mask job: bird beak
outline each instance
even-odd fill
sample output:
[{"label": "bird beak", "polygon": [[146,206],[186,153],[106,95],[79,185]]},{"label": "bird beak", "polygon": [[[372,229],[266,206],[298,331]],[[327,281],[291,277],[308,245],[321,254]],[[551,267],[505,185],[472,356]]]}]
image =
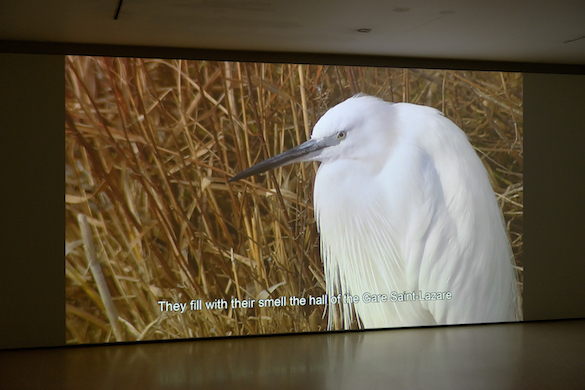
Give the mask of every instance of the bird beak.
[{"label": "bird beak", "polygon": [[306,161],[314,161],[325,147],[329,146],[325,140],[317,140],[311,139],[289,150],[267,159],[239,173],[228,180],[228,182],[233,182],[283,166],[297,162]]}]

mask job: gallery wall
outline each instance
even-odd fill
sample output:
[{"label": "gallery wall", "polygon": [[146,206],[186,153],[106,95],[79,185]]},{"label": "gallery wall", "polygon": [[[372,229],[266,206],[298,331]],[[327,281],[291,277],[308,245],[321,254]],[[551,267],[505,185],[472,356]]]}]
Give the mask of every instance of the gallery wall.
[{"label": "gallery wall", "polygon": [[541,320],[585,317],[585,263],[584,258],[585,216],[585,154],[582,149],[585,144],[585,75],[535,74],[524,74],[525,166],[525,221],[525,268],[524,307],[526,320]]},{"label": "gallery wall", "polygon": [[65,327],[64,282],[64,214],[63,209],[64,151],[64,99],[63,78],[64,60],[63,56],[1,54],[0,60],[0,127],[2,134],[0,158],[0,198],[3,206],[0,227],[0,268],[0,347],[7,348],[62,345],[64,338]]},{"label": "gallery wall", "polygon": [[[64,79],[64,56],[55,55],[0,54],[0,126],[2,137],[0,159],[2,212],[0,245],[2,256],[0,272],[0,348],[12,348],[63,345],[65,334],[64,219]],[[585,177],[582,172],[585,158],[582,149],[585,139],[585,75],[530,74],[526,72],[524,81],[525,161],[525,232],[524,311],[526,321],[585,317],[585,264],[581,250],[585,229],[584,213]]]}]

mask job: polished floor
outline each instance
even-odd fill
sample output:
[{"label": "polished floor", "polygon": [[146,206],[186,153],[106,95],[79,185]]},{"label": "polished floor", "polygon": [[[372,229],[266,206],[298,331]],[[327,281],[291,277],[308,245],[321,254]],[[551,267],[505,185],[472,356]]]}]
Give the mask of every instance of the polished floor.
[{"label": "polished floor", "polygon": [[532,323],[468,326],[327,334],[189,341],[161,343],[0,351],[0,389],[184,389],[189,388],[212,389],[504,389],[585,389],[585,319]]}]

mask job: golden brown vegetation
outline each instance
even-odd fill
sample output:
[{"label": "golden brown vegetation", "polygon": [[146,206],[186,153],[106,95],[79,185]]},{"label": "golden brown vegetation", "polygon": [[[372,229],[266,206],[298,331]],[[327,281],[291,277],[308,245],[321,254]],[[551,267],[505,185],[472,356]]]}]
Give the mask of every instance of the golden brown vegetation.
[{"label": "golden brown vegetation", "polygon": [[[328,108],[361,91],[391,101],[405,101],[432,106],[442,111],[466,132],[487,167],[506,220],[518,267],[522,266],[522,214],[523,210],[522,151],[522,75],[509,73],[345,67],[335,66],[118,58],[68,57],[66,63],[66,257],[67,343],[85,343],[313,331],[326,329],[322,306],[187,311],[183,314],[160,311],[158,301],[189,302],[192,298],[210,302],[218,299],[321,295],[324,291],[323,273],[312,207],[312,187],[316,164],[299,164],[279,169],[270,174],[251,178],[247,184],[226,184],[226,180],[240,170],[301,143],[309,137],[313,125]],[[98,259],[103,275],[101,285],[88,264],[92,255]],[[83,240],[94,242],[93,255]],[[84,229],[81,215],[85,215],[89,228]]]}]

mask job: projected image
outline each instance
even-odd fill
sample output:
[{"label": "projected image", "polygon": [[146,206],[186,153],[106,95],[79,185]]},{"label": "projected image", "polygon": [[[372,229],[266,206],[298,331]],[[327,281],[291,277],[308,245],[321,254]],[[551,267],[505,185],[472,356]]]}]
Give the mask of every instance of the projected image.
[{"label": "projected image", "polygon": [[522,320],[522,219],[523,211],[522,74],[515,73],[149,59],[85,57],[66,57],[66,169],[66,337],[69,344],[287,333],[513,321]]}]

